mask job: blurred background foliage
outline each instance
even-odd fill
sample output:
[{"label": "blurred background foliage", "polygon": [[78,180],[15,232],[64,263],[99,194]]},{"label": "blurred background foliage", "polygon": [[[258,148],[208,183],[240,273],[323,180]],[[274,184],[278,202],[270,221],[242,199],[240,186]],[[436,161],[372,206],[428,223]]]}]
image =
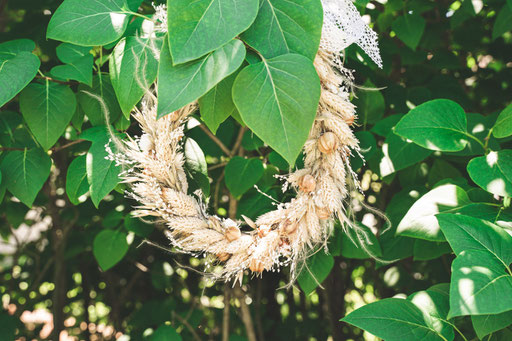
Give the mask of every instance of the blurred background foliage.
[{"label": "blurred background foliage", "polygon": [[[372,1],[356,0],[357,7],[378,34],[384,68],[379,70],[358,47],[353,44],[346,52],[345,66],[356,71],[355,102],[358,108],[357,133],[367,163],[354,156],[353,167],[360,177],[365,203],[385,213],[393,227],[384,234],[385,220],[361,206],[356,206],[356,217],[378,236],[377,252],[384,260],[402,259],[391,264],[380,264],[356,247],[337,229],[330,241],[331,256],[321,255],[314,259],[317,278],[322,281],[322,289],[305,277],[291,290],[281,289],[288,281],[287,272],[269,273],[245,282],[242,290],[210,281],[201,274],[203,260],[166,250],[168,244],[159,227],[142,223],[128,215],[134,202],[124,196],[122,183],[96,208],[88,197],[75,206],[65,195],[65,175],[72,160],[89,149],[90,141],[68,145],[92,123],[76,117],[58,142],[66,148],[52,150],[53,169],[30,209],[3,190],[0,208],[0,295],[4,312],[0,312],[0,339],[47,339],[114,340],[220,340],[223,323],[229,322],[229,340],[245,341],[247,324],[252,325],[259,340],[375,340],[373,336],[339,320],[350,311],[381,298],[410,294],[450,280],[450,265],[454,257],[446,246],[393,235],[397,225],[415,201],[441,181],[471,188],[470,197],[484,201],[503,200],[476,188],[467,173],[466,166],[471,157],[484,153],[480,146],[471,144],[463,151],[451,153],[432,152],[401,139],[391,130],[402,116],[416,106],[435,98],[447,98],[459,103],[468,114],[469,132],[483,139],[511,98],[512,60],[512,2],[501,0],[482,1],[408,0]],[[60,42],[45,39],[46,26],[61,0],[0,0],[0,42],[28,37],[37,43],[35,53],[41,60],[41,70],[46,73],[59,64],[56,49]],[[229,117],[215,134],[229,150],[242,135],[242,154],[259,160],[265,170],[253,180],[262,191],[280,202],[289,200],[293,193],[282,193],[274,174],[288,172],[287,163],[248,131],[242,130],[235,119]],[[230,192],[225,183],[224,167],[229,160],[200,125],[191,124],[185,134],[196,141],[204,152],[210,179],[210,206],[220,215],[228,217]],[[3,151],[36,143],[19,114],[15,131],[7,129],[6,117],[20,111],[17,98],[5,105],[0,113],[1,139],[9,135],[13,143],[0,142]],[[245,189],[237,202],[236,216],[256,217],[272,208],[272,201],[254,189]],[[108,254],[109,264],[101,264],[101,256],[92,249],[108,249],[97,236],[101,233],[127,236],[126,247],[117,247],[117,254]],[[112,52],[113,45],[92,49],[95,65],[106,72],[105,57]],[[125,121],[121,114],[115,125],[118,130],[137,134],[137,124]],[[475,337],[468,318],[461,321],[463,333]],[[502,140],[501,147],[510,147],[510,140]],[[151,13],[149,1],[141,6]],[[77,93],[78,83],[73,83],[70,87]],[[488,145],[499,143],[491,137]],[[97,263],[110,270],[102,272]]]}]

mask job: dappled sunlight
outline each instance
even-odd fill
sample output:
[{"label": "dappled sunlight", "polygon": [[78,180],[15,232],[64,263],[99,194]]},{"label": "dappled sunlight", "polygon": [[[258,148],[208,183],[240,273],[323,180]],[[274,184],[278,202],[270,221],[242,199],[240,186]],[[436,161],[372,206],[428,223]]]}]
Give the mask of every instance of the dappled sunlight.
[{"label": "dappled sunlight", "polygon": [[498,153],[496,152],[490,152],[486,157],[486,161],[489,166],[489,167],[493,168],[492,167],[497,164],[498,160]]},{"label": "dappled sunlight", "polygon": [[500,178],[497,178],[488,183],[486,187],[488,192],[495,193],[504,193],[506,190],[506,184],[504,180]]},{"label": "dappled sunlight", "polygon": [[121,13],[112,12],[110,13],[109,13],[111,21],[112,26],[115,31],[116,32],[120,33],[124,32],[125,26],[125,24],[127,17],[126,15]]}]

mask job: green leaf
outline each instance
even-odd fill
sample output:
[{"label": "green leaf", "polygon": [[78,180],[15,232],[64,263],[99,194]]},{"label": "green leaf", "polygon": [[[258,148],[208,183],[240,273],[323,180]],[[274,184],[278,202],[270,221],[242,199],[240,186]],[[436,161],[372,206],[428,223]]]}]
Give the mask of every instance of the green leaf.
[{"label": "green leaf", "polygon": [[190,181],[191,185],[195,185],[194,189],[200,189],[206,198],[210,195],[210,184],[208,174],[207,165],[204,154],[202,150],[198,144],[191,138],[187,138],[185,142],[184,150],[185,160],[185,168],[188,174]]},{"label": "green leaf", "polygon": [[93,86],[90,87],[80,83],[77,96],[78,102],[90,121],[94,126],[99,125],[106,125],[105,115],[108,114],[108,123],[114,122],[122,113],[110,80],[106,75],[98,74],[93,77]]},{"label": "green leaf", "polygon": [[65,0],[57,9],[53,15],[48,25],[47,34],[47,38],[84,46],[90,46],[105,45],[115,41],[122,36],[127,26],[130,16],[129,10],[126,0]]},{"label": "green leaf", "polygon": [[397,228],[397,235],[423,239],[431,241],[437,241],[439,242],[446,241],[440,229],[436,214],[444,212],[446,213],[451,212],[460,207],[471,203],[467,194],[463,189],[454,185],[448,184],[436,188],[424,195],[417,201],[414,204],[400,222]]},{"label": "green leaf", "polygon": [[503,138],[512,135],[512,104],[510,104],[500,113],[493,128],[493,135],[497,138]]},{"label": "green leaf", "polygon": [[258,15],[250,28],[241,35],[242,39],[266,58],[273,58],[283,54],[294,53],[301,54],[313,60],[318,49],[322,30],[323,18],[323,12],[321,0],[296,0],[292,2],[285,0],[261,0]]},{"label": "green leaf", "polygon": [[[490,251],[485,251],[473,249],[461,252],[452,263],[452,275],[450,291],[450,318],[458,316],[470,315],[493,314],[497,314],[509,311],[512,306],[512,276],[509,269],[503,265],[503,261]],[[512,245],[509,244],[507,249],[512,250]]]},{"label": "green leaf", "polygon": [[168,0],[168,39],[172,60],[172,64],[176,65],[194,60],[223,46],[249,27],[256,17],[258,10],[258,0],[200,0],[191,2],[187,0]]},{"label": "green leaf", "polygon": [[27,124],[37,140],[46,151],[53,146],[64,132],[75,112],[76,108],[76,98],[70,87],[45,80],[47,81],[43,84],[33,83],[26,87],[20,95],[20,109]]},{"label": "green leaf", "polygon": [[382,252],[379,241],[369,227],[356,221],[357,230],[356,228],[347,228],[347,234],[343,233],[342,236],[341,253],[344,257],[354,259],[365,259],[378,257],[382,256]]},{"label": "green leaf", "polygon": [[297,54],[287,54],[255,64],[250,65],[243,69],[237,77],[233,86],[233,100],[245,123],[256,135],[286,159],[289,164],[293,165],[307,138],[315,117],[320,94],[320,85],[318,76],[312,62],[305,57]]},{"label": "green leaf", "polygon": [[397,18],[393,23],[392,26],[393,31],[396,33],[397,37],[405,43],[409,47],[413,50],[415,50],[419,43],[425,29],[426,24],[424,19],[417,13],[411,14],[406,14]]},{"label": "green leaf", "polygon": [[384,114],[385,110],[385,104],[384,97],[380,91],[376,89],[372,89],[375,87],[371,81],[367,80],[364,84],[365,87],[370,88],[369,90],[362,90],[357,93],[358,97],[354,101],[360,115],[358,122],[364,126],[368,123],[374,123],[380,120]]},{"label": "green leaf", "polygon": [[388,341],[419,340],[427,341],[450,340],[440,334],[447,332],[443,323],[439,323],[438,319],[434,320],[429,314],[426,314],[412,302],[408,300],[395,298],[387,298],[364,306],[352,312],[341,320],[363,329],[375,335]]},{"label": "green leaf", "polygon": [[67,43],[63,43],[56,47],[56,53],[59,60],[64,63],[72,63],[79,59],[83,58],[84,56],[91,55],[90,50],[91,52],[91,47],[85,47]]},{"label": "green leaf", "polygon": [[77,199],[81,196],[85,194],[89,191],[89,184],[87,179],[86,162],[86,155],[81,155],[74,159],[70,164],[67,171],[66,182],[66,192],[71,203],[77,205],[81,202]]},{"label": "green leaf", "polygon": [[498,314],[494,315],[475,315],[471,316],[472,324],[475,331],[479,339],[483,339],[487,334],[493,333],[506,327],[512,324],[512,310]]},{"label": "green leaf", "polygon": [[143,222],[142,220],[129,214],[125,216],[124,221],[124,225],[127,230],[132,232],[137,235],[144,238],[150,235],[151,233],[154,229],[154,225]]},{"label": "green leaf", "polygon": [[494,23],[492,34],[492,39],[495,40],[500,37],[505,33],[512,30],[512,8],[506,4],[505,4],[499,12]]},{"label": "green leaf", "polygon": [[111,82],[116,94],[120,106],[125,117],[129,117],[132,109],[149,89],[152,84],[156,79],[158,70],[158,55],[154,55],[160,51],[162,40],[149,39],[145,39],[137,37],[125,37],[117,44],[109,58],[109,69]]},{"label": "green leaf", "polygon": [[496,152],[491,152],[485,156],[473,158],[468,164],[467,169],[469,175],[474,182],[483,189],[490,193],[501,196],[512,197],[512,150],[503,150]]},{"label": "green leaf", "polygon": [[[480,141],[485,141],[497,117],[483,115],[474,113],[466,114],[468,126],[468,132],[479,140],[471,138],[467,140],[466,147],[460,151],[449,153],[448,155],[460,156],[481,155],[486,153]],[[496,150],[500,149],[499,144],[494,136],[489,136],[488,147],[492,150]]]},{"label": "green leaf", "polygon": [[334,265],[334,259],[332,255],[325,253],[323,249],[319,249],[315,254],[307,258],[306,262],[304,263],[300,273],[297,278],[299,285],[306,295],[308,295],[313,292],[314,289],[325,280],[331,271]]},{"label": "green leaf", "polygon": [[105,271],[111,268],[123,259],[128,250],[129,246],[126,239],[126,234],[122,232],[107,229],[102,231],[95,236],[93,244],[93,254],[102,270]]},{"label": "green leaf", "polygon": [[413,109],[401,119],[394,129],[395,133],[403,137],[411,140],[415,143],[423,147],[431,150],[450,151],[458,151],[464,149],[467,143],[467,120],[464,110],[456,103],[450,100],[444,99],[437,99],[422,104]]},{"label": "green leaf", "polygon": [[168,325],[161,325],[151,336],[149,340],[150,341],[182,341],[182,337],[178,334],[174,328]]},{"label": "green leaf", "polygon": [[36,75],[40,65],[40,59],[30,52],[35,49],[35,44],[32,40],[23,39],[0,43],[0,108],[10,100],[26,86]]},{"label": "green leaf", "polygon": [[18,113],[10,111],[0,111],[0,146],[10,147],[15,142],[15,138],[14,134],[15,130],[22,122],[22,117]]},{"label": "green leaf", "polygon": [[234,156],[225,167],[225,181],[226,185],[234,197],[238,197],[253,187],[263,175],[264,169],[262,162],[258,159],[254,158],[250,159],[246,159],[239,156]]},{"label": "green leaf", "polygon": [[425,320],[430,320],[433,327],[439,334],[443,336],[445,340],[454,340],[454,331],[452,325],[447,321],[447,317],[449,310],[449,297],[448,293],[433,287],[426,290],[415,292],[406,299],[410,301],[420,309],[425,314]]},{"label": "green leaf", "polygon": [[384,177],[415,164],[427,158],[432,152],[432,151],[421,147],[399,136],[390,131],[382,147],[383,156],[380,160],[379,167],[381,175]]},{"label": "green leaf", "polygon": [[362,167],[364,162],[363,160],[368,160],[376,153],[378,149],[376,140],[373,134],[368,131],[359,131],[354,134],[359,142],[360,151],[361,157],[358,152],[350,157],[350,164],[353,170],[355,171]]},{"label": "green leaf", "polygon": [[52,163],[50,158],[45,152],[40,149],[26,149],[22,151],[11,151],[7,152],[5,157],[2,162],[0,167],[3,178],[2,182],[6,184],[9,191],[23,203],[29,207],[31,207],[38,193],[48,177],[50,173]]},{"label": "green leaf", "polygon": [[414,241],[413,254],[413,260],[417,261],[418,260],[430,260],[435,259],[445,254],[451,253],[451,249],[448,243],[444,242],[433,242],[422,239],[417,239]]},{"label": "green leaf", "polygon": [[375,124],[371,129],[370,131],[380,136],[385,137],[388,135],[393,128],[400,120],[404,115],[400,114],[394,114],[381,119],[377,122]]},{"label": "green leaf", "polygon": [[64,65],[60,65],[56,66],[51,69],[51,74],[56,78],[67,80],[75,80],[82,83],[92,86],[92,79],[93,57],[90,53],[84,56],[69,63]]},{"label": "green leaf", "polygon": [[450,178],[454,179],[458,178],[462,178],[463,176],[458,169],[453,166],[448,162],[441,159],[436,159],[432,167],[428,173],[428,185],[432,186],[436,185],[440,181]]},{"label": "green leaf", "polygon": [[110,136],[106,127],[97,127],[99,128],[92,144],[87,154],[87,160],[86,165],[88,181],[90,185],[90,191],[91,199],[96,207],[98,207],[101,200],[115,188],[119,181],[119,174],[121,171],[121,166],[116,166],[115,161],[108,159],[108,154],[106,150],[106,144],[115,152],[116,148],[114,143],[110,141]]},{"label": "green leaf", "polygon": [[190,103],[205,94],[223,79],[237,70],[243,62],[245,55],[245,48],[243,44],[240,40],[234,39],[225,45],[207,55],[201,59],[183,64],[173,66],[167,47],[165,43],[161,53],[158,74],[158,90],[159,98],[157,111],[158,117],[162,117]]},{"label": "green leaf", "polygon": [[201,118],[210,130],[215,134],[219,126],[223,122],[237,110],[232,99],[232,89],[234,81],[238,74],[238,72],[234,73],[220,82],[207,93],[199,99],[199,103]]}]

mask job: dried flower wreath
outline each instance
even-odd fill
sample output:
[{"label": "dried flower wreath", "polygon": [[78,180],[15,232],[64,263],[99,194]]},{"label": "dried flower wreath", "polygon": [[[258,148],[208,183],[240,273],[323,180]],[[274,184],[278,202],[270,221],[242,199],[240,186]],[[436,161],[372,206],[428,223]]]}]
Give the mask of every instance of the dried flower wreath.
[{"label": "dried flower wreath", "polygon": [[[290,265],[292,283],[300,271],[298,267],[315,246],[325,244],[334,224],[334,219],[340,219],[343,228],[357,228],[344,204],[350,189],[357,187],[356,175],[352,173],[349,163],[349,157],[353,151],[358,151],[358,142],[351,129],[355,119],[355,108],[349,99],[353,78],[351,72],[343,67],[340,52],[352,43],[356,43],[380,66],[381,62],[375,33],[364,23],[353,3],[349,0],[322,0],[324,20],[320,45],[314,63],[321,82],[321,94],[316,117],[304,147],[304,168],[295,171],[286,177],[284,187],[291,185],[297,192],[297,196],[289,202],[278,206],[275,210],[262,215],[254,222],[244,216],[245,223],[253,229],[249,232],[241,231],[239,222],[208,214],[205,206],[194,197],[187,194],[188,184],[184,168],[184,156],[181,150],[181,141],[184,134],[184,124],[197,107],[196,103],[192,103],[158,120],[156,110],[157,96],[150,92],[144,98],[140,109],[135,109],[133,114],[143,130],[141,138],[130,138],[124,142],[117,160],[128,168],[123,174],[124,181],[130,184],[131,190],[130,195],[140,203],[135,212],[139,217],[150,216],[156,217],[168,227],[166,233],[173,246],[185,252],[211,254],[210,262],[221,264],[221,272],[212,275],[225,280],[242,280],[245,269],[259,275],[264,271],[274,271],[285,265]],[[157,15],[163,16],[166,11],[157,11]]]}]

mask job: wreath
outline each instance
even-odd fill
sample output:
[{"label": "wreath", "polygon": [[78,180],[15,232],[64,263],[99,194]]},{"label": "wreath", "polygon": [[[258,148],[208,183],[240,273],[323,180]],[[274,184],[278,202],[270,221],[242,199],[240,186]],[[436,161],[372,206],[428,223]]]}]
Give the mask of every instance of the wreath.
[{"label": "wreath", "polygon": [[[291,201],[278,205],[276,209],[260,216],[254,221],[247,217],[241,222],[209,214],[206,205],[194,195],[189,195],[182,148],[185,123],[198,108],[196,100],[160,118],[158,96],[165,96],[157,90],[148,91],[138,109],[134,109],[133,115],[139,123],[143,133],[140,137],[129,138],[123,142],[116,160],[127,167],[122,179],[130,185],[130,196],[139,202],[135,212],[140,217],[155,217],[167,227],[166,234],[174,247],[185,252],[208,255],[209,264],[220,264],[221,271],[212,275],[225,280],[241,281],[247,270],[257,275],[267,271],[276,271],[289,264],[292,281],[296,278],[305,259],[318,245],[325,245],[336,220],[340,220],[343,229],[356,228],[348,208],[349,193],[358,186],[356,175],[352,172],[349,164],[351,154],[359,151],[358,142],[352,131],[356,116],[355,108],[350,100],[353,83],[352,72],[344,68],[341,52],[350,44],[356,43],[380,66],[381,62],[375,33],[364,23],[355,6],[350,0],[322,0],[323,22],[320,43],[313,64],[320,81],[319,99],[315,118],[303,147],[304,159],[304,168],[296,170],[283,177],[285,189],[291,186],[297,193]],[[160,18],[154,31],[167,31],[166,9],[160,6],[155,17]],[[167,47],[164,43],[163,51],[168,54]],[[263,65],[268,62],[261,56]]]}]

